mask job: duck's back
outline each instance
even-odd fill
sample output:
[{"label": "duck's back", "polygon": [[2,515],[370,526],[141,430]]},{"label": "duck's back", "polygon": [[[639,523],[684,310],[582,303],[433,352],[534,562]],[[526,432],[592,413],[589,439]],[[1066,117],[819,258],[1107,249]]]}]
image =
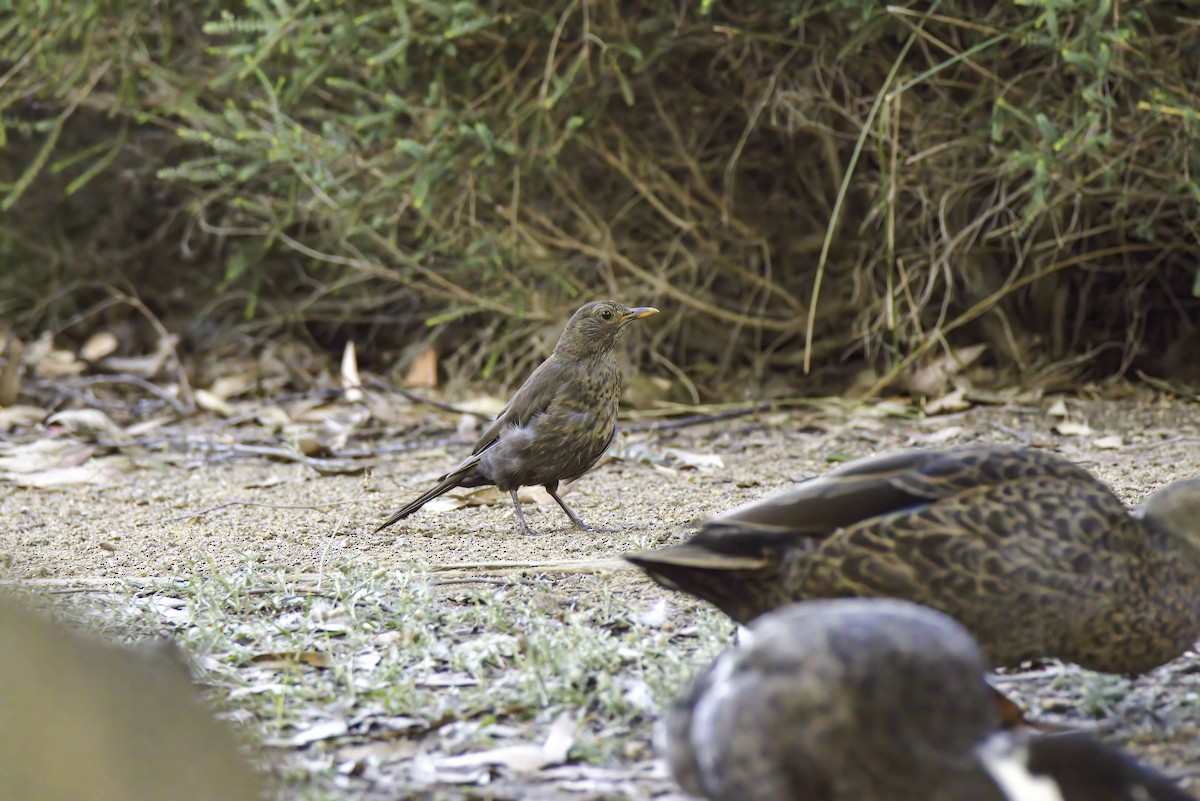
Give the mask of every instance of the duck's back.
[{"label": "duck's back", "polygon": [[716,801],[784,801],[799,798],[818,801],[1001,801],[1002,797],[974,764],[973,747],[996,729],[996,711],[983,675],[985,665],[966,630],[936,612],[897,602],[848,600],[793,604],[753,623],[749,643],[724,653],[672,707],[666,719],[669,762],[678,781],[689,793]]},{"label": "duck's back", "polygon": [[1146,655],[1113,645],[1114,616],[1139,603],[1145,592],[1145,570],[1154,559],[1145,532],[1111,490],[1077,465],[1039,451],[984,450],[974,472],[988,482],[962,483],[945,497],[855,523],[825,537],[808,558],[796,560],[788,567],[805,597],[867,596],[904,598],[951,614],[972,632],[993,665],[1013,665],[1030,658],[1053,656],[1096,669],[1120,672]]}]

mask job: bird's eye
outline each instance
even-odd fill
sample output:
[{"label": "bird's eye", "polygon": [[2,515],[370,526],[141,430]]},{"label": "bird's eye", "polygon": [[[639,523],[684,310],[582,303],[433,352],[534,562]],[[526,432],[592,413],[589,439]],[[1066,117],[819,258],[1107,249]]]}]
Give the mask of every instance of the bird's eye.
[{"label": "bird's eye", "polygon": [[601,315],[604,320],[610,320],[613,315],[611,310],[607,310],[602,311]]}]

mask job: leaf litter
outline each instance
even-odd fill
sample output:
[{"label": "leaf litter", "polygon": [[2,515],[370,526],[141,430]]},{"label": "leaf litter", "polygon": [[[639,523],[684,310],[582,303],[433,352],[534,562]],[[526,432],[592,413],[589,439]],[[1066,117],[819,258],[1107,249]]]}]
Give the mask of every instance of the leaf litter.
[{"label": "leaf litter", "polygon": [[[104,341],[78,356],[47,341],[24,351],[43,362],[26,365],[23,406],[0,409],[0,429],[16,433],[0,445],[0,482],[35,475],[69,495],[72,481],[137,485],[156,460],[169,471],[202,466],[239,479],[204,483],[202,493],[168,473],[139,504],[177,509],[221,508],[233,488],[289,499],[308,516],[268,517],[269,502],[245,514],[260,533],[246,557],[232,556],[222,528],[190,514],[185,537],[163,523],[147,527],[146,540],[203,541],[184,566],[185,586],[103,601],[105,615],[146,631],[171,631],[194,656],[199,676],[236,719],[295,770],[304,797],[357,797],[372,787],[399,794],[421,783],[490,787],[514,797],[530,797],[530,788],[586,794],[654,794],[672,790],[648,744],[653,723],[692,673],[730,642],[730,623],[705,607],[638,582],[611,555],[677,537],[691,520],[823,471],[829,462],[914,443],[932,445],[983,438],[1011,441],[1013,430],[1059,449],[1069,458],[1119,460],[1095,463],[1126,497],[1138,497],[1172,470],[1196,468],[1185,437],[1200,435],[1187,415],[1165,427],[1153,413],[1142,426],[1126,407],[1046,400],[1035,394],[989,397],[970,387],[970,362],[962,357],[929,378],[938,390],[930,404],[890,398],[870,405],[829,403],[804,414],[778,411],[688,432],[624,434],[598,471],[575,485],[625,527],[616,537],[558,535],[536,542],[512,542],[500,522],[511,512],[505,492],[470,492],[447,497],[445,510],[477,507],[470,514],[439,516],[433,503],[413,524],[424,537],[333,536],[339,503],[313,503],[314,492],[334,500],[355,494],[330,467],[368,464],[389,453],[385,505],[424,472],[442,471],[470,447],[480,428],[479,414],[494,415],[504,400],[487,394],[460,404],[427,405],[377,389],[372,377],[359,375],[352,343],[338,361],[274,345],[250,360],[224,362],[196,386],[197,416],[184,419],[167,399],[181,392],[166,373],[175,343],[160,341],[154,352],[120,364]],[[1016,697],[1031,708],[1111,713],[1129,724],[1194,734],[1189,713],[1200,691],[1191,663],[1117,688],[1095,685],[1078,671],[1020,681]],[[93,553],[106,542],[120,553],[138,553],[139,543],[111,517],[73,521],[68,531],[112,527],[80,538]],[[296,552],[296,565],[314,569],[312,553],[325,546],[333,555],[323,569],[327,584],[303,591],[271,564]],[[116,367],[161,383],[134,404],[138,384],[86,384],[90,373]],[[520,578],[519,583],[440,588],[437,576]],[[0,561],[14,551],[27,572],[41,551],[13,548],[0,539]],[[428,365],[410,383],[439,399]],[[524,502],[553,504],[540,488],[521,494]],[[70,541],[55,540],[54,558],[72,558]],[[448,563],[426,576],[412,571],[414,563]],[[603,501],[620,491],[620,506]]]},{"label": "leaf litter", "polygon": [[491,777],[491,768],[497,768],[518,774],[535,772],[565,762],[575,741],[576,721],[572,713],[564,712],[558,715],[548,729],[545,740],[540,744],[515,744],[482,751],[451,756],[432,757],[422,752],[413,760],[412,777],[419,784],[485,784]]}]

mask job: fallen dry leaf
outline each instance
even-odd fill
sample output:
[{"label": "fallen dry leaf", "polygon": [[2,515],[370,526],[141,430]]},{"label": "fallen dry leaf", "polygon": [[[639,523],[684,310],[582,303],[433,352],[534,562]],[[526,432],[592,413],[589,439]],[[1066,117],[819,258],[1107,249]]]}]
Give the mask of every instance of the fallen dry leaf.
[{"label": "fallen dry leaf", "polygon": [[76,376],[82,374],[86,368],[85,363],[77,359],[71,352],[63,350],[51,350],[35,367],[35,374],[41,378],[54,378]]},{"label": "fallen dry leaf", "polygon": [[35,472],[0,472],[0,481],[4,481],[20,486],[43,489],[63,486],[83,484],[100,485],[107,484],[133,469],[133,465],[126,457],[113,456],[92,460],[83,465],[68,467],[53,468]]},{"label": "fallen dry leaf", "polygon": [[6,329],[0,337],[0,356],[3,356],[4,362],[0,369],[0,408],[15,405],[19,397],[22,381],[22,356],[24,348],[23,342]]},{"label": "fallen dry leaf", "polygon": [[333,632],[345,632],[352,628],[354,621],[348,610],[343,606],[321,600],[314,603],[308,614],[308,626],[310,630]]},{"label": "fallen dry leaf", "polygon": [[[494,506],[510,500],[509,494],[493,486],[476,488],[457,488],[423,506],[423,511],[438,513],[452,511],[464,508],[485,507]],[[518,499],[523,503],[533,503],[541,507],[555,504],[554,500],[542,486],[533,487],[523,487],[518,490]],[[568,485],[559,490],[560,497],[567,493]]]},{"label": "fallen dry leaf", "polygon": [[1064,436],[1087,436],[1091,434],[1092,430],[1086,422],[1068,420],[1064,420],[1054,425],[1053,430],[1057,433]]},{"label": "fallen dry leaf", "polygon": [[165,415],[159,417],[146,420],[129,425],[125,430],[126,435],[130,437],[136,437],[141,436],[159,428],[169,423],[177,422],[178,418],[174,415]]},{"label": "fallen dry leaf", "polygon": [[1067,417],[1069,413],[1065,400],[1062,397],[1055,399],[1046,412],[1047,415],[1053,417]]},{"label": "fallen dry leaf", "polygon": [[960,388],[934,400],[927,402],[923,405],[923,410],[928,416],[933,416],[964,411],[972,407],[972,403],[967,399],[965,390]]},{"label": "fallen dry leaf", "polygon": [[28,428],[36,425],[46,418],[48,411],[39,407],[22,405],[0,408],[0,432],[7,432],[17,428]]},{"label": "fallen dry leaf", "polygon": [[214,396],[223,400],[227,400],[240,396],[253,387],[255,382],[253,375],[247,372],[241,372],[224,375],[214,380],[208,391]]},{"label": "fallen dry leaf", "polygon": [[355,346],[353,340],[348,340],[345,345],[340,366],[340,381],[344,399],[351,403],[357,403],[363,399],[362,382],[358,370]]},{"label": "fallen dry leaf", "polygon": [[275,475],[261,479],[248,481],[242,484],[243,489],[268,488],[289,483],[289,479],[279,475]]},{"label": "fallen dry leaf", "polygon": [[68,431],[75,434],[104,434],[114,441],[119,441],[126,438],[125,432],[104,412],[98,409],[63,410],[50,416],[46,421],[47,425],[60,425]]},{"label": "fallen dry leaf", "polygon": [[907,399],[890,398],[871,403],[860,405],[854,408],[851,418],[857,423],[867,418],[898,417],[908,417],[912,415],[913,409],[911,401]]},{"label": "fallen dry leaf", "polygon": [[292,419],[283,408],[277,405],[272,404],[263,407],[256,412],[256,421],[273,433],[277,433],[292,423]]},{"label": "fallen dry leaf", "polygon": [[115,373],[125,373],[135,375],[148,380],[158,375],[175,352],[175,347],[178,341],[178,336],[172,335],[159,339],[154,352],[148,355],[129,357],[110,356],[100,361],[97,366],[103,370]]},{"label": "fallen dry leaf", "polygon": [[0,471],[16,473],[30,473],[53,468],[76,466],[85,463],[95,452],[95,447],[64,439],[46,439],[0,447]]},{"label": "fallen dry leaf", "polygon": [[416,681],[416,686],[430,688],[472,687],[481,684],[477,678],[462,674],[455,674],[446,672],[432,674]]},{"label": "fallen dry leaf", "polygon": [[628,704],[649,714],[655,714],[659,711],[659,707],[647,682],[643,678],[625,677],[623,681],[619,681],[618,685],[625,685],[622,694],[624,699]]},{"label": "fallen dry leaf", "polygon": [[398,734],[430,731],[430,722],[423,718],[400,715],[385,714],[379,706],[356,714],[348,721],[350,729],[359,734],[374,733]]},{"label": "fallen dry leaf", "polygon": [[250,658],[250,663],[259,668],[280,669],[299,664],[310,666],[323,669],[331,666],[333,661],[329,654],[319,651],[306,650],[291,652],[273,652],[257,654]]},{"label": "fallen dry leaf", "polygon": [[674,469],[655,463],[651,463],[650,466],[654,472],[662,476],[673,478],[678,475],[678,471]]},{"label": "fallen dry leaf", "polygon": [[316,742],[344,735],[348,732],[348,723],[343,719],[333,719],[319,722],[299,731],[290,737],[280,738],[265,738],[263,741],[266,746],[289,748],[301,748]]},{"label": "fallen dry leaf", "polygon": [[1000,728],[1005,729],[1020,729],[1028,727],[1029,723],[1025,716],[1024,711],[1021,707],[997,689],[990,687],[1000,720]]},{"label": "fallen dry leaf", "polygon": [[430,345],[417,356],[410,367],[405,379],[405,385],[411,387],[434,388],[438,385],[437,371],[438,363],[438,356],[436,350]]},{"label": "fallen dry leaf", "polygon": [[930,445],[942,444],[958,437],[963,434],[964,430],[962,426],[953,425],[946,426],[928,434],[918,436],[913,438],[915,441]]},{"label": "fallen dry leaf", "polygon": [[79,357],[87,362],[97,362],[115,352],[119,346],[119,342],[116,336],[110,332],[104,331],[92,335],[79,350]]},{"label": "fallen dry leaf", "polygon": [[986,351],[987,346],[983,344],[974,345],[951,350],[930,361],[925,365],[913,371],[906,382],[913,395],[918,397],[941,396],[949,387],[951,379],[973,363]]},{"label": "fallen dry leaf", "polygon": [[1107,449],[1118,450],[1124,447],[1123,438],[1119,435],[1111,435],[1095,439],[1093,446],[1099,449]]},{"label": "fallen dry leaf", "polygon": [[239,687],[235,687],[228,692],[227,697],[230,700],[235,700],[239,698],[268,693],[275,694],[280,694],[293,689],[290,685],[280,683],[264,682]]},{"label": "fallen dry leaf", "polygon": [[374,670],[381,663],[383,655],[378,650],[365,650],[357,653],[352,657],[351,664],[355,670],[369,672]]},{"label": "fallen dry leaf", "polygon": [[320,421],[320,436],[326,448],[333,453],[345,449],[351,439],[357,432],[359,428],[370,420],[370,413],[366,406],[361,404],[354,405],[344,405],[325,415]]},{"label": "fallen dry leaf", "polygon": [[662,627],[666,622],[669,616],[669,606],[665,598],[660,598],[658,601],[641,611],[638,615],[638,621],[644,625],[654,628]]},{"label": "fallen dry leaf", "polygon": [[183,599],[163,596],[152,597],[149,604],[169,623],[178,627],[186,626],[192,622],[192,614],[187,601]]},{"label": "fallen dry leaf", "polygon": [[340,762],[353,768],[369,763],[380,764],[387,764],[410,758],[417,753],[420,745],[416,739],[390,739],[388,740],[349,744],[338,748],[337,757]]},{"label": "fallen dry leaf", "polygon": [[493,419],[507,406],[507,400],[494,396],[479,396],[456,404],[457,408],[463,411],[486,416]]},{"label": "fallen dry leaf", "polygon": [[575,720],[567,711],[557,717],[550,727],[546,739],[541,745],[523,744],[501,747],[486,751],[434,759],[432,766],[439,781],[445,781],[444,775],[457,773],[461,771],[493,766],[500,767],[515,773],[530,773],[565,762],[575,739]]},{"label": "fallen dry leaf", "polygon": [[696,453],[674,448],[667,448],[663,451],[674,458],[680,469],[694,469],[704,471],[723,468],[725,463],[718,454],[706,454]]},{"label": "fallen dry leaf", "polygon": [[205,389],[196,389],[194,392],[194,399],[197,407],[202,410],[211,412],[219,415],[223,417],[232,417],[235,413],[234,408],[223,398]]},{"label": "fallen dry leaf", "polygon": [[483,422],[479,417],[471,414],[464,413],[460,415],[456,425],[455,436],[464,441],[470,441],[478,436],[481,430]]},{"label": "fallen dry leaf", "polygon": [[286,430],[288,443],[299,453],[308,457],[318,457],[326,453],[326,449],[317,432],[309,427],[301,425],[289,425]]},{"label": "fallen dry leaf", "polygon": [[86,368],[86,364],[78,359],[73,352],[54,348],[52,335],[47,332],[26,347],[25,360],[37,377],[50,378],[80,375]]}]

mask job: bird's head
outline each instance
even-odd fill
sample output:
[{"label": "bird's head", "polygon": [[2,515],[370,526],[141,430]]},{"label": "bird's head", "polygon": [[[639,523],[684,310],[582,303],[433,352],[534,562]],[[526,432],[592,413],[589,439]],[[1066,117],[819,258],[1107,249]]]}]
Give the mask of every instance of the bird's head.
[{"label": "bird's head", "polygon": [[587,303],[574,313],[559,339],[555,350],[588,353],[595,353],[610,350],[619,342],[622,331],[633,321],[658,313],[654,307],[628,307],[614,301],[602,300]]},{"label": "bird's head", "polygon": [[1200,476],[1174,481],[1156,492],[1143,504],[1135,509],[1134,514],[1149,525],[1190,542],[1195,548],[1200,548]]}]

